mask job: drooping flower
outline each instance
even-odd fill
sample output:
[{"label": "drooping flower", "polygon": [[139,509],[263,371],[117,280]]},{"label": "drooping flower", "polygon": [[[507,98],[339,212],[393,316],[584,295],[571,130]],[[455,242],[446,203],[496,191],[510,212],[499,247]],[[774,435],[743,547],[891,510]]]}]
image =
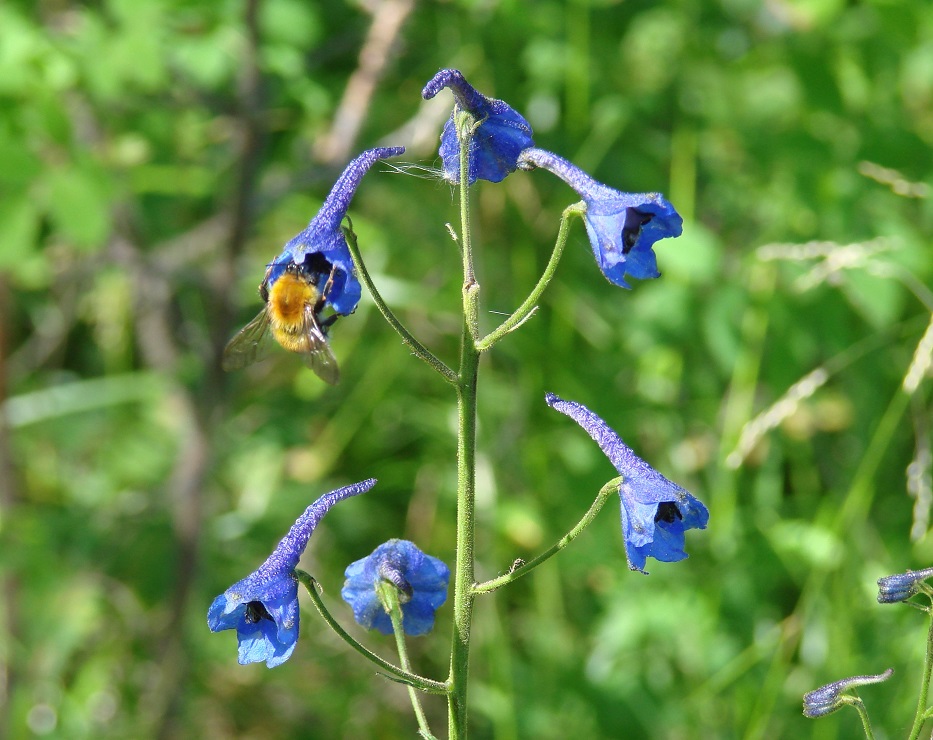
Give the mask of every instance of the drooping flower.
[{"label": "drooping flower", "polygon": [[455,184],[460,182],[459,146],[457,132],[457,114],[461,111],[467,111],[476,122],[469,146],[468,184],[472,185],[478,179],[499,182],[516,169],[518,156],[522,150],[534,146],[531,127],[525,119],[505,102],[487,97],[475,90],[465,79],[458,69],[442,69],[426,84],[422,92],[423,99],[431,99],[447,86],[455,96],[455,107],[442,132],[439,153],[442,159],[446,178]]},{"label": "drooping flower", "polygon": [[663,476],[635,454],[601,418],[579,403],[563,400],[550,393],[545,396],[548,405],[575,420],[597,443],[623,478],[619,491],[621,502],[621,523],[629,569],[643,572],[648,556],[664,562],[675,562],[686,558],[685,545],[685,531],[693,528],[704,529],[710,516],[705,506],[687,491]]},{"label": "drooping flower", "polygon": [[854,687],[879,683],[885,681],[893,675],[893,669],[889,669],[880,674],[857,676],[840,680],[821,687],[804,695],[803,700],[803,714],[809,718],[818,718],[829,714],[848,704],[857,704],[862,702],[858,697],[842,693]]},{"label": "drooping flower", "polygon": [[324,285],[330,280],[325,303],[339,315],[348,315],[355,311],[361,296],[361,286],[354,272],[353,263],[341,225],[356,190],[364,175],[377,160],[404,154],[404,147],[368,149],[350,162],[336,182],[318,213],[305,228],[285,245],[282,252],[269,266],[264,283],[266,290],[282,276],[290,263],[303,266],[306,273],[319,275],[319,285]]},{"label": "drooping flower", "polygon": [[434,557],[425,554],[411,541],[392,539],[376,548],[370,555],[349,565],[345,571],[346,581],[341,592],[342,598],[352,607],[355,620],[366,629],[375,629],[384,634],[391,634],[393,630],[390,618],[378,597],[376,587],[382,580],[393,584],[398,590],[405,634],[415,636],[425,634],[433,628],[436,611],[446,600],[450,572],[446,564]]},{"label": "drooping flower", "polygon": [[307,508],[265,562],[253,573],[230,587],[214,600],[208,611],[208,626],[214,632],[235,628],[238,641],[238,662],[243,665],[264,660],[269,669],[285,662],[293,652],[299,633],[298,583],[294,571],[314,529],[329,509],[339,501],[368,491],[376,483],[376,479],[369,479],[325,494]]},{"label": "drooping flower", "polygon": [[584,222],[598,266],[609,281],[623,288],[630,288],[625,276],[641,279],[660,277],[653,245],[660,239],[679,236],[682,232],[682,219],[671,204],[659,193],[626,193],[615,190],[595,180],[582,170],[563,158],[544,150],[532,148],[523,151],[518,157],[518,166],[523,169],[544,168],[561,178],[580,195],[586,206]]},{"label": "drooping flower", "polygon": [[880,578],[877,582],[879,590],[876,600],[880,603],[895,603],[905,601],[922,589],[924,581],[933,576],[933,567],[917,571],[908,571],[902,574],[896,574]]}]

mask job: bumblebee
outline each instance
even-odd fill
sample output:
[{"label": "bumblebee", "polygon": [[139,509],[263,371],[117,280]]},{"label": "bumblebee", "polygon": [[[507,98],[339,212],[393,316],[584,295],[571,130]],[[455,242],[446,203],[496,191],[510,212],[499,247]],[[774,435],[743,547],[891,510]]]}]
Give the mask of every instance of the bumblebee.
[{"label": "bumblebee", "polygon": [[333,386],[340,380],[337,362],[328,342],[327,330],[339,317],[336,313],[324,319],[320,318],[333,280],[334,268],[319,254],[314,254],[319,260],[309,259],[300,264],[289,262],[282,272],[280,266],[274,263],[268,267],[258,291],[266,304],[258,315],[234,336],[225,348],[222,359],[222,368],[226,371],[237,370],[265,358],[271,346],[270,337],[285,349],[301,355],[303,362],[320,378]]}]

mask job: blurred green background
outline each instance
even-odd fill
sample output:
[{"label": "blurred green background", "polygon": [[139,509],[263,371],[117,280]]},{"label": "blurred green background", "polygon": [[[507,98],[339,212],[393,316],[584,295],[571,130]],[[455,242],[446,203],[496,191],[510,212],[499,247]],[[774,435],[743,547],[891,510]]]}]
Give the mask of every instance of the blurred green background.
[{"label": "blurred green background", "polygon": [[[645,458],[708,504],[710,530],[687,533],[687,562],[649,565],[649,578],[627,572],[615,500],[565,553],[512,587],[480,599],[474,629],[471,719],[476,738],[844,738],[860,732],[854,711],[815,721],[801,717],[801,694],[839,677],[896,668],[892,681],[862,691],[881,737],[904,737],[915,703],[924,646],[923,616],[907,607],[875,604],[877,577],[930,565],[930,339],[933,213],[933,6],[925,0],[627,0],[496,0],[316,2],[312,0],[8,0],[0,6],[0,626],[0,733],[10,737],[395,738],[416,734],[404,688],[384,680],[329,632],[303,599],[302,639],[284,667],[237,666],[235,636],[209,633],[204,617],[211,598],[258,566],[302,510],[322,492],[372,475],[381,481],[371,493],[337,506],[316,532],[301,565],[320,580],[331,608],[364,642],[391,658],[391,641],[361,632],[338,596],[344,567],[390,537],[405,537],[452,563],[455,477],[453,394],[387,329],[368,297],[331,334],[344,379],[330,389],[286,352],[232,376],[219,372],[219,353],[233,332],[256,314],[263,267],[314,214],[346,160],[372,145],[406,145],[414,178],[379,163],[365,179],[350,210],[365,258],[390,305],[434,352],[454,363],[458,339],[459,258],[444,226],[457,218],[454,192],[430,174],[450,94],[425,105],[419,90],[439,67],[459,67],[482,92],[510,101],[535,127],[535,139],[622,191],[664,191],[686,219],[684,235],[656,247],[663,277],[623,292],[601,278],[579,223],[537,315],[486,359],[481,378],[477,572],[489,578],[546,547],[577,521],[614,470],[581,430],[543,404],[546,390],[586,404],[606,419]],[[474,201],[484,310],[510,313],[527,294],[547,260],[570,189],[543,171],[478,185]],[[434,678],[446,676],[450,604],[430,636],[413,642],[415,667]],[[445,706],[426,699],[435,732],[444,733]]]}]

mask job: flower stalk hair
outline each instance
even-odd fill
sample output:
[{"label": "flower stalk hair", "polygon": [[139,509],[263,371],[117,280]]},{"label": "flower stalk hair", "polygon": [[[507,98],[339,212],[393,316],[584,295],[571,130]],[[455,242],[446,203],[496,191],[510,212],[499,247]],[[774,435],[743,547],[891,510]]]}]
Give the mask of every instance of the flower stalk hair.
[{"label": "flower stalk hair", "polygon": [[618,490],[621,502],[621,523],[629,569],[644,572],[647,556],[665,562],[675,562],[686,558],[685,545],[685,531],[693,528],[704,529],[708,523],[709,513],[705,506],[691,494],[659,473],[634,453],[604,421],[586,407],[576,402],[563,400],[550,393],[545,396],[548,405],[573,419],[595,440],[623,478]]},{"label": "flower stalk hair", "polygon": [[268,558],[256,571],[231,586],[215,598],[208,611],[208,624],[212,632],[236,629],[238,644],[238,663],[243,664],[264,661],[269,669],[282,664],[291,656],[299,635],[298,581],[295,570],[314,530],[328,510],[339,501],[366,492],[375,485],[376,479],[369,479],[324,494],[306,509]]},{"label": "flower stalk hair", "polygon": [[501,181],[518,167],[518,156],[524,149],[534,146],[531,127],[525,118],[503,101],[486,97],[470,85],[458,69],[442,69],[423,87],[422,98],[430,100],[446,87],[455,97],[455,107],[442,132],[440,152],[446,179],[455,184],[460,183],[460,145],[464,138],[469,141],[468,185],[472,185],[478,178],[496,183]]},{"label": "flower stalk hair", "polygon": [[586,206],[584,221],[593,252],[600,270],[610,282],[624,288],[631,288],[625,278],[649,279],[660,277],[653,245],[660,239],[679,236],[682,232],[682,219],[671,204],[659,193],[626,193],[615,190],[599,182],[562,157],[542,149],[528,148],[518,156],[518,168],[530,170],[540,167],[553,173],[573,188],[582,198]]},{"label": "flower stalk hair", "polygon": [[322,285],[329,282],[324,302],[338,315],[348,315],[355,311],[361,296],[361,286],[354,272],[353,263],[341,225],[357,188],[363,177],[376,161],[404,153],[404,147],[372,148],[363,152],[348,164],[336,182],[319,211],[306,228],[285,244],[281,254],[270,264],[265,283],[268,289],[286,272],[289,264],[303,265],[306,272],[320,274]]}]

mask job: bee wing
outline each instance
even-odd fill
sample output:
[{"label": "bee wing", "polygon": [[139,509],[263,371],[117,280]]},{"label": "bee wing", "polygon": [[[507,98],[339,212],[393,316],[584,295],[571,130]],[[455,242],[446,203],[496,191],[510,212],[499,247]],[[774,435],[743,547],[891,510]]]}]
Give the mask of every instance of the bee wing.
[{"label": "bee wing", "polygon": [[308,367],[320,378],[329,384],[336,385],[339,380],[339,371],[336,358],[332,351],[326,336],[317,319],[312,306],[308,305],[305,310],[304,328],[308,344],[307,350],[301,353],[304,364]]},{"label": "bee wing", "polygon": [[261,312],[232,338],[225,348],[222,358],[222,367],[224,371],[231,371],[240,369],[267,357],[272,344],[269,328],[269,320],[267,312],[264,307]]}]

